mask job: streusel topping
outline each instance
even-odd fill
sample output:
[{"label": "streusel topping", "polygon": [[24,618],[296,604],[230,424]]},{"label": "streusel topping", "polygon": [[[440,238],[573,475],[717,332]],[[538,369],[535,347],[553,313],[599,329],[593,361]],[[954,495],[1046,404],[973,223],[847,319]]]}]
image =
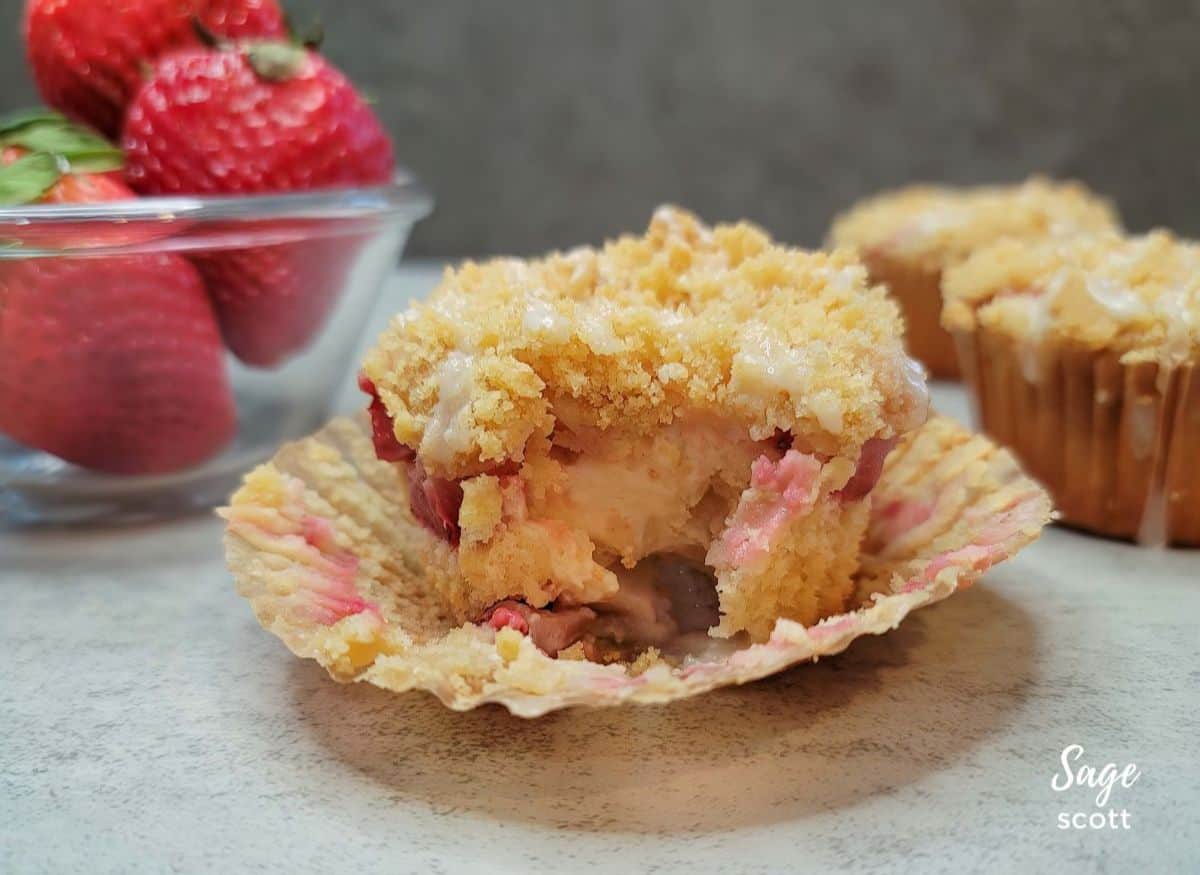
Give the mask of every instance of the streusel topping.
[{"label": "streusel topping", "polygon": [[870,286],[863,266],[852,251],[810,252],[778,246],[761,229],[746,223],[708,227],[685,211],[664,206],[655,213],[645,237],[623,237],[598,249],[582,248],[536,260],[498,259],[449,270],[427,303],[415,304],[395,319],[363,366],[393,420],[397,440],[415,450],[424,467],[444,475],[465,476],[523,456],[528,441],[557,429],[613,428],[645,434],[682,416],[713,415],[745,426],[754,440],[789,431],[803,450],[855,459],[868,439],[903,434],[923,422],[928,404],[923,372],[904,354],[899,311],[881,287]]},{"label": "streusel topping", "polygon": [[1194,360],[1200,352],[1200,244],[1180,240],[1164,230],[1141,236],[1093,235],[1036,244],[1006,241],[984,249],[946,274],[943,322],[949,330],[972,331],[981,326],[1036,345],[1046,341],[1077,343],[1091,349],[1108,349],[1122,353],[1125,362],[1156,361],[1169,368]]},{"label": "streusel topping", "polygon": [[945,269],[969,256],[974,250],[1006,237],[1034,238],[1119,229],[1119,221],[1112,205],[1077,182],[1058,182],[1036,177],[1018,185],[997,185],[968,188],[920,185],[882,194],[861,203],[834,221],[830,239],[834,245],[881,251],[923,263],[933,270]]}]

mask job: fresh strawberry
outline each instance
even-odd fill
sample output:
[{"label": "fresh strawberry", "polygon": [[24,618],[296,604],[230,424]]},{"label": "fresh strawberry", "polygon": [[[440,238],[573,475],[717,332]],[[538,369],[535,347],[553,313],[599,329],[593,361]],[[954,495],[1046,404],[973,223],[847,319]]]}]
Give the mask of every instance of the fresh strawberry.
[{"label": "fresh strawberry", "polygon": [[[243,249],[194,255],[190,258],[202,275],[215,305],[225,345],[246,365],[273,369],[307,348],[320,333],[348,283],[351,270],[369,237],[364,235],[330,236],[314,221],[310,236],[301,242],[256,246]],[[267,229],[251,225],[244,230],[255,235]]]},{"label": "fresh strawberry", "polygon": [[[125,183],[120,172],[81,175],[75,174],[62,175],[55,158],[44,155],[31,160],[26,170],[42,167],[48,178],[55,175],[60,178],[40,197],[40,202],[56,204],[85,203],[97,203],[136,197]],[[4,147],[0,154],[0,164],[7,167],[27,157],[28,153],[17,147]],[[0,201],[5,197],[0,191]]]},{"label": "fresh strawberry", "polygon": [[[183,51],[163,59],[130,106],[124,132],[128,182],[142,194],[240,194],[289,192],[387,183],[396,165],[390,139],[371,108],[343,75],[311,49],[275,42],[247,42],[206,51]],[[276,228],[242,225],[247,234],[268,232],[282,242],[237,251],[196,256],[193,260],[207,280],[229,348],[248,365],[273,367],[312,343],[339,297],[368,233],[338,238],[315,221],[291,230],[292,242]]]},{"label": "fresh strawberry", "polygon": [[[120,151],[96,135],[72,124],[63,116],[38,110],[16,114],[0,119],[0,206],[22,204],[36,200],[54,204],[94,203],[132,198],[134,193],[125,185],[120,169],[123,161]],[[21,213],[0,215],[0,245],[52,250],[85,246],[120,245],[163,233],[161,229],[109,223],[55,221],[47,224],[31,222]]]},{"label": "fresh strawberry", "polygon": [[35,79],[47,103],[113,137],[119,134],[126,106],[142,82],[143,69],[170,51],[198,43],[192,24],[197,20],[213,32],[231,38],[285,36],[286,22],[276,0],[27,0],[24,37]]},{"label": "fresh strawberry", "polygon": [[87,468],[119,474],[165,473],[197,464],[218,452],[231,438],[235,424],[235,410],[224,368],[220,338],[202,282],[187,262],[168,254],[96,258],[70,258],[0,261],[0,430],[16,440]]},{"label": "fresh strawberry", "polygon": [[242,194],[298,191],[389,182],[395,167],[391,141],[374,112],[345,77],[318,54],[306,48],[278,42],[249,42],[208,51],[183,51],[164,58],[130,105],[123,136],[129,183],[142,194]]},{"label": "fresh strawberry", "polygon": [[[219,451],[234,433],[235,408],[225,372],[219,331],[200,276],[184,259],[166,254],[100,257],[0,258],[0,433],[90,469],[123,474],[163,473],[198,463]],[[69,203],[111,201],[134,196],[114,174],[71,173],[64,154],[28,151],[12,141],[34,142],[38,135],[31,125],[18,132],[0,122],[0,200],[7,204],[38,202]],[[91,166],[105,166],[97,157]]]}]

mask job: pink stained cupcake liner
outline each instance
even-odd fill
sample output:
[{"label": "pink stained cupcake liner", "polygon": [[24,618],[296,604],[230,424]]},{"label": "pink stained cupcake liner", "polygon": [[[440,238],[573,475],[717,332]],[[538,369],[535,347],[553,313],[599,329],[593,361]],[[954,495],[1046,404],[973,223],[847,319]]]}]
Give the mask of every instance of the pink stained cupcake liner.
[{"label": "pink stained cupcake liner", "polygon": [[228,520],[227,559],[240,593],[250,601],[260,622],[299,656],[314,659],[339,681],[365,681],[393,691],[427,690],[452,709],[465,710],[493,701],[526,718],[569,706],[664,702],[762,678],[799,663],[840,652],[861,635],[882,634],[896,627],[911,611],[947,597],[1035,539],[1052,514],[1046,492],[1023,474],[1010,454],[947,419],[936,418],[905,440],[892,454],[872,495],[873,511],[857,580],[857,608],[808,627],[781,618],[767,642],[740,648],[713,640],[684,658],[667,659],[651,651],[630,664],[602,664],[547,656],[517,632],[472,625],[454,626],[430,594],[457,579],[455,552],[420,526],[410,514],[405,476],[393,465],[376,459],[366,423],[338,419],[313,437],[284,447],[274,460],[253,472],[222,514]]}]

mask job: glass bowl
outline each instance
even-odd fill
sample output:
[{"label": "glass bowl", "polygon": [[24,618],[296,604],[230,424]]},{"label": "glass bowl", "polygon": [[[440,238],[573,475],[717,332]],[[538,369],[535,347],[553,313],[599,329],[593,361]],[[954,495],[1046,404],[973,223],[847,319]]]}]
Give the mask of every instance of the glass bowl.
[{"label": "glass bowl", "polygon": [[310,433],[327,418],[384,281],[397,262],[414,224],[431,211],[432,199],[415,179],[402,173],[388,186],[263,196],[150,198],[96,205],[41,205],[0,209],[0,528],[151,519],[214,506],[224,500],[246,470],[271,455],[280,443]]}]

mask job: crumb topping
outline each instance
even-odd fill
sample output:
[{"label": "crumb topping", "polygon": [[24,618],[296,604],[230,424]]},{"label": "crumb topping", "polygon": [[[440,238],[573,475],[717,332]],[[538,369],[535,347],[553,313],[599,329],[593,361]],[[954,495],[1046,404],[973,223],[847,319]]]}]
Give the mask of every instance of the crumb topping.
[{"label": "crumb topping", "polygon": [[835,221],[830,236],[833,245],[856,247],[865,250],[885,250],[890,254],[924,262],[930,269],[941,270],[962,261],[978,248],[1007,237],[1038,238],[1119,229],[1119,220],[1112,205],[1077,182],[1058,182],[1036,177],[1017,185],[997,185],[968,188],[920,185],[882,194],[860,203]]},{"label": "crumb topping", "polygon": [[943,321],[950,330],[971,331],[980,326],[1038,346],[1047,341],[1078,343],[1090,349],[1107,349],[1122,353],[1124,362],[1155,361],[1169,368],[1194,360],[1200,350],[1200,244],[1180,240],[1164,230],[1141,236],[1094,235],[1034,244],[1006,241],[984,249],[945,275]]},{"label": "crumb topping", "polygon": [[415,450],[423,465],[442,476],[470,476],[523,457],[529,441],[557,430],[616,429],[645,434],[687,415],[714,414],[743,426],[755,441],[790,431],[804,450],[856,459],[867,440],[904,434],[925,420],[927,400],[922,370],[903,353],[900,313],[881,287],[870,286],[864,267],[851,251],[811,252],[778,246],[761,230],[747,223],[709,228],[685,211],[663,206],[655,213],[645,237],[623,237],[599,249],[581,248],[536,260],[498,259],[449,270],[427,303],[417,303],[395,319],[364,362],[364,372],[392,417],[397,441]]}]

